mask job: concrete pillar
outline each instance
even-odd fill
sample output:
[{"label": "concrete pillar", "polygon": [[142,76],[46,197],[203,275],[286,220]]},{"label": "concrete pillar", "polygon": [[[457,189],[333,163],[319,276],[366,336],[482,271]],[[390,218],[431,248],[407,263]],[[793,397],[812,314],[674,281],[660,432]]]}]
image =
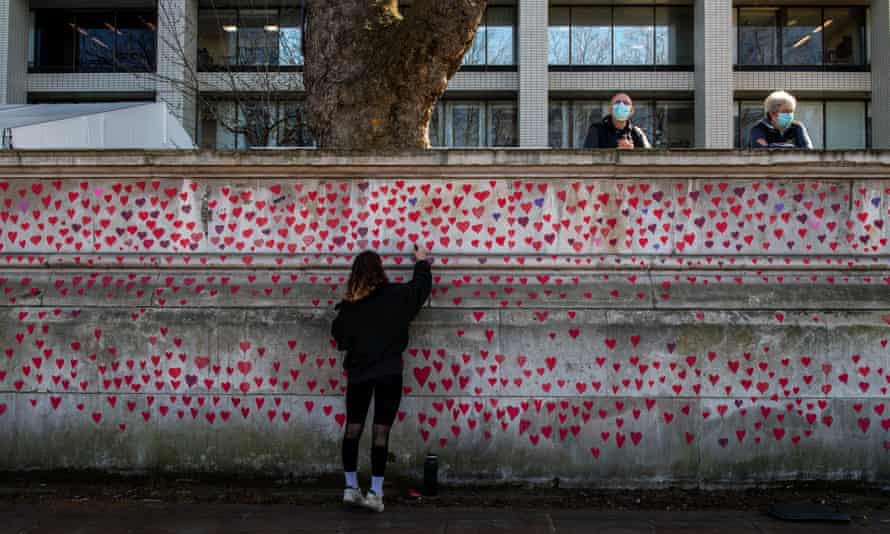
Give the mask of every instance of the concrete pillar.
[{"label": "concrete pillar", "polygon": [[197,105],[195,96],[196,84],[198,5],[198,0],[158,0],[158,70],[157,100],[166,103],[169,110],[182,124],[196,142],[196,129]]},{"label": "concrete pillar", "polygon": [[519,55],[518,59],[519,81],[519,100],[518,104],[519,122],[519,143],[521,147],[534,148],[543,148],[548,146],[548,96],[549,82],[547,58],[548,0],[519,0],[519,20],[517,32]]},{"label": "concrete pillar", "polygon": [[871,108],[872,116],[872,146],[876,149],[890,149],[890,0],[872,0],[871,7],[871,60],[872,94]]},{"label": "concrete pillar", "polygon": [[701,148],[733,148],[733,61],[731,40],[733,36],[731,0],[696,0],[695,11],[695,111],[696,134],[695,146]]},{"label": "concrete pillar", "polygon": [[27,63],[30,19],[29,14],[28,0],[0,0],[0,104],[26,103],[27,97]]}]

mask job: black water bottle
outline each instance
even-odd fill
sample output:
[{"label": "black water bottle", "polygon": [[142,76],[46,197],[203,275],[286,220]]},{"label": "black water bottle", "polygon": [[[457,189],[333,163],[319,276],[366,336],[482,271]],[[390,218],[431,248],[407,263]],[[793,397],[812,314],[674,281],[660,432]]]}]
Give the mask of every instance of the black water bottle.
[{"label": "black water bottle", "polygon": [[424,468],[423,495],[428,496],[433,496],[437,495],[438,487],[438,459],[436,454],[428,454],[425,459]]}]

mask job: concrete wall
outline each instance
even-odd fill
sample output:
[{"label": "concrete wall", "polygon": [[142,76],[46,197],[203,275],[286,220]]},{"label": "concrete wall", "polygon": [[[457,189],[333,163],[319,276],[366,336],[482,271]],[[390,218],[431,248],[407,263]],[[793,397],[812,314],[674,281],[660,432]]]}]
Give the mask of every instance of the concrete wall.
[{"label": "concrete wall", "polygon": [[[890,153],[743,154],[729,151],[631,154],[515,150],[434,152],[376,157],[320,152],[225,154],[197,153],[4,153],[0,162],[0,469],[98,468],[112,471],[181,470],[302,474],[338,471],[345,380],[327,332],[354,253],[369,246],[382,250],[392,279],[408,276],[408,251],[415,240],[431,245],[435,253],[433,296],[417,319],[405,361],[405,394],[393,436],[391,473],[418,474],[426,452],[439,453],[445,481],[525,480],[615,486],[742,484],[798,478],[888,480],[890,473],[890,273],[887,230],[890,196]],[[359,467],[368,468],[366,446]]]}]

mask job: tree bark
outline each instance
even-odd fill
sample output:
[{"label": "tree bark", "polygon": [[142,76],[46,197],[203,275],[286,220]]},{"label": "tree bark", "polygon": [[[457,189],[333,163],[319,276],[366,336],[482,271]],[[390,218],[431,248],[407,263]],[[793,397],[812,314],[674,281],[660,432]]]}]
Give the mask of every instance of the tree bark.
[{"label": "tree bark", "polygon": [[356,150],[393,150],[429,147],[428,128],[434,105],[459,67],[464,54],[470,48],[488,0],[416,0],[404,18],[397,10],[397,0],[307,0],[307,20],[304,55],[304,78],[309,114],[309,127],[320,148]]}]

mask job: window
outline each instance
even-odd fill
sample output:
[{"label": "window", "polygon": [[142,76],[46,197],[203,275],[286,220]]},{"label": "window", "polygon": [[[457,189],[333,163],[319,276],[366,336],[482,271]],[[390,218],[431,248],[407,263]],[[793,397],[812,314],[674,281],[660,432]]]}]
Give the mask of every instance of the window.
[{"label": "window", "polygon": [[302,51],[302,17],[299,9],[282,9],[279,30],[279,44],[278,56],[280,65],[302,65],[304,62]]},{"label": "window", "polygon": [[236,10],[212,9],[214,10],[200,10],[198,20],[198,69],[205,70],[217,65],[236,65],[237,49],[237,39],[238,19]]},{"label": "window", "polygon": [[790,65],[817,65],[821,63],[822,57],[822,24],[821,9],[815,8],[789,8],[785,13],[782,31],[782,56],[783,64]]},{"label": "window", "polygon": [[866,117],[866,101],[827,101],[825,105],[825,123],[830,126],[825,133],[825,147],[831,149],[864,149],[867,145],[865,121]]},{"label": "window", "polygon": [[[869,122],[867,101],[858,100],[800,100],[797,105],[794,119],[804,123],[815,149],[864,149],[870,147]],[[736,107],[736,118],[735,147],[746,148],[750,141],[750,129],[765,116],[761,101],[738,101]]]},{"label": "window", "polygon": [[451,100],[445,99],[439,101],[434,108],[429,127],[429,137],[431,145],[435,147],[461,148],[495,146],[518,146],[517,107],[515,101],[489,100]]},{"label": "window", "polygon": [[156,54],[156,43],[154,23],[144,13],[132,12],[120,12],[117,17],[117,36],[115,42],[115,52],[118,64],[123,66],[124,70],[142,72],[153,71]]},{"label": "window", "polygon": [[612,63],[612,45],[611,8],[587,7],[587,8],[573,8],[573,25],[571,26],[572,64],[585,65],[608,65]]},{"label": "window", "polygon": [[806,7],[758,7],[736,9],[734,15],[736,30],[736,64],[744,67],[779,66],[786,68],[814,67],[843,68],[864,68],[868,62],[867,7]]},{"label": "window", "polygon": [[824,13],[824,63],[831,65],[863,65],[867,63],[866,54],[867,29],[865,9],[858,8],[825,8]]},{"label": "window", "polygon": [[[634,104],[634,114],[630,121],[643,130],[654,148],[685,148],[692,147],[694,143],[694,102],[683,100],[636,100]],[[590,125],[600,121],[608,112],[609,100],[551,100],[549,108],[549,121],[548,130],[550,146],[554,148],[582,148]]]},{"label": "window", "polygon": [[487,8],[478,28],[471,48],[466,52],[462,60],[462,66],[503,65],[515,65],[515,22],[516,12],[513,6],[492,6]]},{"label": "window", "polygon": [[77,61],[80,72],[114,72],[114,41],[116,32],[111,31],[114,24],[114,14],[109,15],[94,13],[92,14],[80,14],[76,17]]},{"label": "window", "polygon": [[238,39],[238,56],[240,65],[278,65],[278,41],[279,37],[278,14],[277,9],[240,9],[239,14],[239,19],[237,31]]},{"label": "window", "polygon": [[[565,65],[569,64],[570,50],[569,46],[570,40],[570,8],[566,7],[558,7],[549,9],[548,46],[548,64],[552,65],[556,64],[561,65]],[[608,40],[611,42],[611,35]]]},{"label": "window", "polygon": [[306,122],[306,111],[305,102],[301,100],[268,101],[264,100],[247,100],[239,102],[223,100],[209,102],[202,106],[201,121],[201,147],[225,150],[245,149],[251,147],[276,147],[280,146],[311,147],[316,145]]},{"label": "window", "polygon": [[548,63],[553,66],[575,66],[593,68],[622,68],[659,65],[691,68],[694,62],[693,52],[694,38],[693,24],[694,18],[693,8],[686,6],[657,6],[635,7],[566,6],[550,8],[548,35]]},{"label": "window", "polygon": [[663,65],[694,65],[694,15],[693,10],[689,8],[684,9],[675,7],[673,8],[657,8],[655,14],[655,56],[656,64]]},{"label": "window", "polygon": [[648,65],[654,63],[654,9],[646,8],[624,8],[614,11],[614,34],[613,47],[614,63],[618,65]]},{"label": "window", "polygon": [[153,11],[137,10],[41,10],[33,11],[33,34],[29,40],[33,48],[29,53],[29,70],[33,72],[81,72],[102,73],[125,72],[152,72],[156,70],[156,16]]},{"label": "window", "polygon": [[298,67],[303,64],[302,43],[302,16],[300,10],[291,8],[253,9],[213,9],[200,9],[198,19],[198,69],[204,71],[231,69],[254,69],[259,66]]}]

